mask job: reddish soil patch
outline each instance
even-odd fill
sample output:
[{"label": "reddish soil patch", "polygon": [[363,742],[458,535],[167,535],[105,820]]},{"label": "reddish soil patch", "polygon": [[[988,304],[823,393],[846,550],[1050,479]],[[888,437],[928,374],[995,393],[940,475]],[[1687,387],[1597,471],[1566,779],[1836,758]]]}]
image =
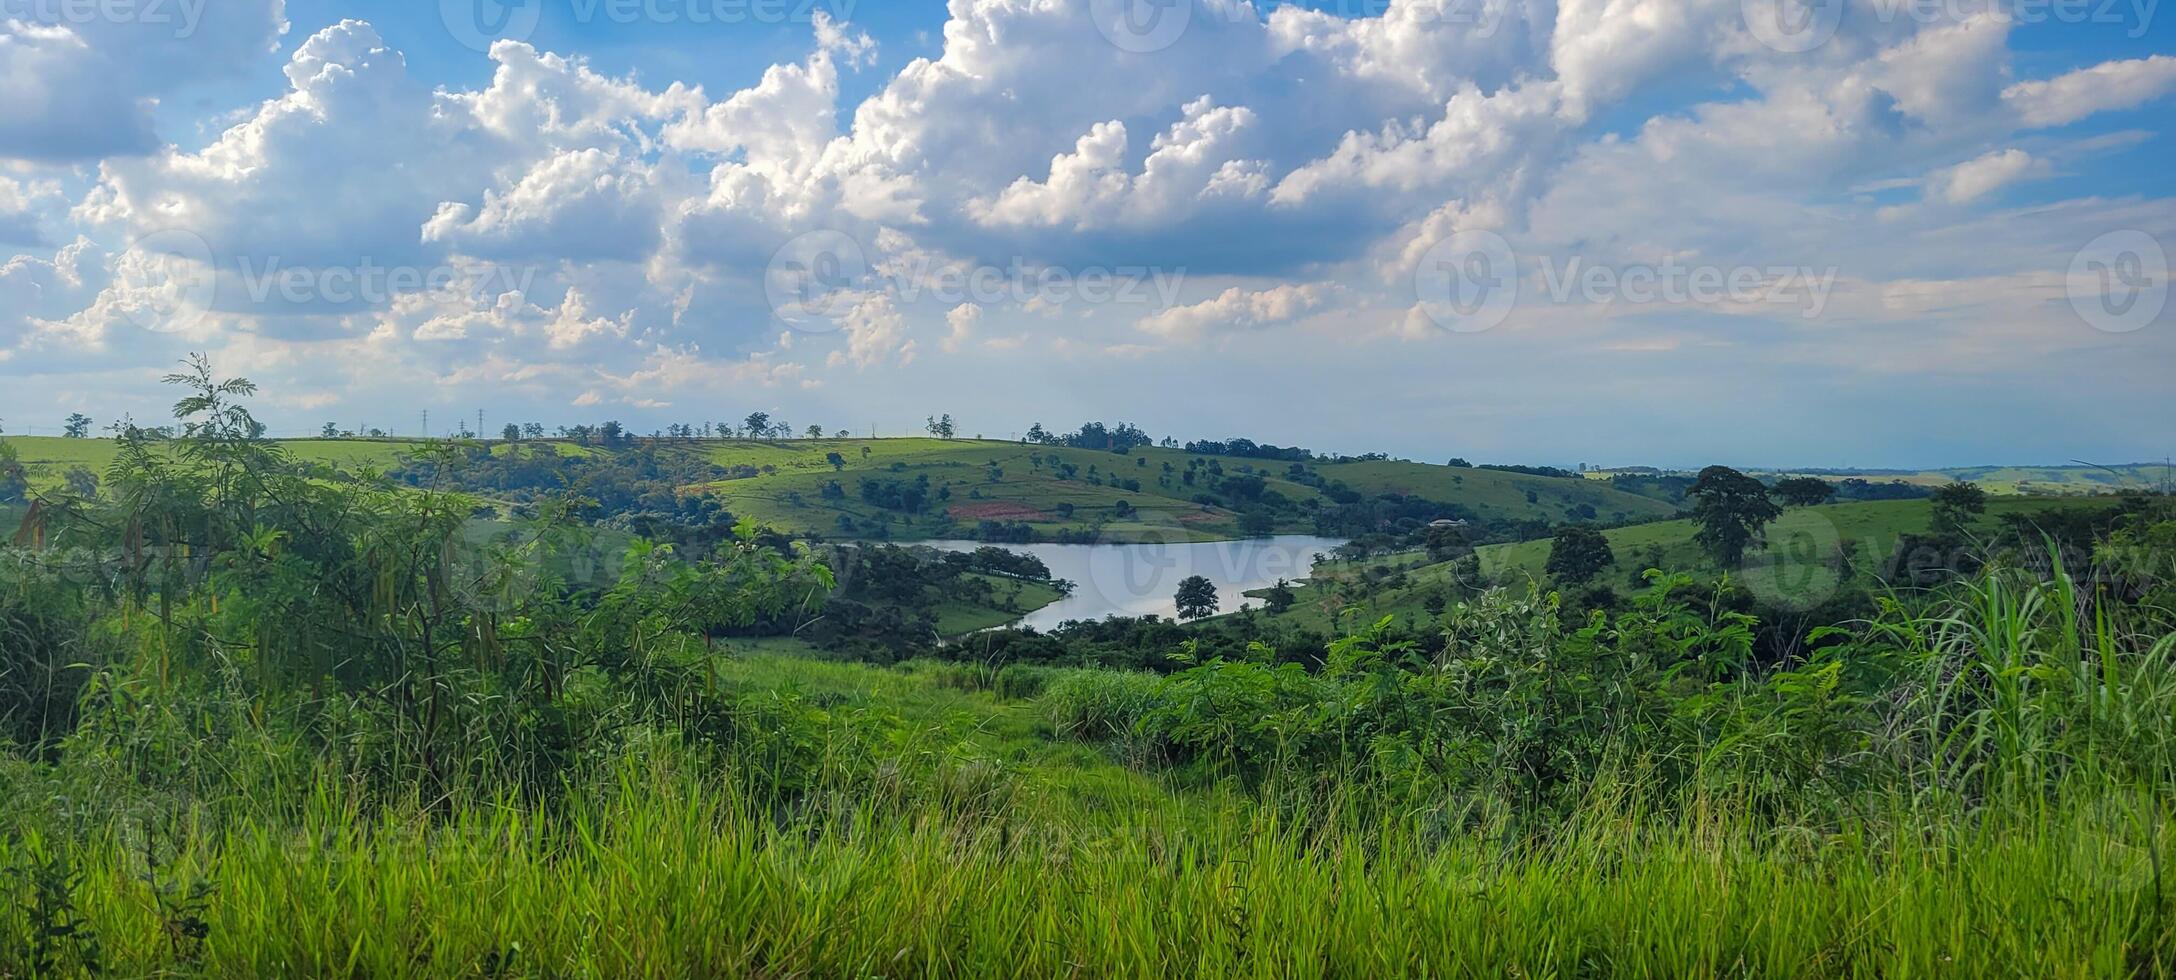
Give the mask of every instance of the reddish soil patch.
[{"label": "reddish soil patch", "polygon": [[1028,521],[1051,521],[1051,515],[1031,507],[1015,503],[1001,502],[991,502],[949,506],[947,513],[951,518],[957,520]]},{"label": "reddish soil patch", "polygon": [[1224,520],[1224,515],[1218,513],[1195,510],[1179,513],[1175,519],[1182,524],[1194,524],[1217,523]]}]

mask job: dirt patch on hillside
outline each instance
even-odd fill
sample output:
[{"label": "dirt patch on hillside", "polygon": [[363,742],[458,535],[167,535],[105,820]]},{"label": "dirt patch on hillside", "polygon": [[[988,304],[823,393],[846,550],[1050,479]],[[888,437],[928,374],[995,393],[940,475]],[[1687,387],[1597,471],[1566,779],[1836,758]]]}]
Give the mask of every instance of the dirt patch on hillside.
[{"label": "dirt patch on hillside", "polygon": [[949,517],[954,520],[1047,522],[1053,520],[1050,514],[1021,504],[1005,502],[987,502],[950,506],[947,511]]}]

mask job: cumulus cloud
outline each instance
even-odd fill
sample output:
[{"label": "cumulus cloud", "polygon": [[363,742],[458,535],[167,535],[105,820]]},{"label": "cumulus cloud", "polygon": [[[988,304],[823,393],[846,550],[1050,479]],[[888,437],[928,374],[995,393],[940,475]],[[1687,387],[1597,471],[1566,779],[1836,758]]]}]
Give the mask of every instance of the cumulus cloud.
[{"label": "cumulus cloud", "polygon": [[1262,290],[1248,290],[1233,286],[1215,298],[1187,306],[1176,307],[1142,319],[1138,327],[1149,333],[1176,339],[1197,339],[1216,331],[1251,330],[1289,323],[1322,307],[1336,290],[1332,285],[1311,284],[1285,284]]},{"label": "cumulus cloud", "polygon": [[[2157,54],[2020,82],[2011,20],[1990,11],[1937,20],[1848,18],[1834,42],[1802,55],[1771,51],[1748,35],[1742,5],[1728,0],[1392,0],[1368,16],[1239,0],[1186,0],[1189,28],[1163,51],[1128,51],[1092,19],[1107,3],[951,0],[940,50],[871,79],[878,43],[859,27],[817,15],[802,48],[731,91],[684,84],[657,67],[615,78],[571,52],[502,40],[487,53],[488,81],[458,85],[422,71],[368,22],[343,20],[287,43],[278,0],[236,0],[180,46],[136,29],[11,21],[0,31],[0,246],[27,251],[0,270],[0,351],[100,350],[107,363],[168,357],[164,342],[211,344],[311,385],[369,388],[372,370],[418,372],[433,390],[485,384],[590,404],[663,408],[714,384],[816,385],[825,374],[967,370],[987,352],[1021,346],[1027,324],[1053,354],[1138,357],[1159,345],[1254,333],[1239,349],[1296,354],[1327,331],[1267,327],[1336,324],[1346,357],[1383,334],[1417,333],[1414,269],[1428,249],[1462,230],[1491,229],[1532,265],[1853,266],[1829,330],[1935,317],[1930,283],[2026,282],[2090,237],[2087,219],[2055,207],[2007,216],[2004,234],[1960,240],[2020,182],[2071,169],[2088,144],[2124,152],[2111,135],[2031,133],[2150,103],[2176,87],[2176,58]],[[994,267],[1082,275],[1119,269],[1217,284],[1156,305],[1059,301],[1045,294],[919,297],[898,286]],[[157,345],[111,342],[171,301],[173,262],[130,245],[175,230],[202,239],[218,284],[210,310]],[[450,273],[450,281],[342,302],[242,288],[269,264],[309,277],[372,266]],[[1667,337],[1627,336],[1615,312],[1522,314],[1489,343],[1533,329],[1596,332],[1594,350],[1679,352],[1749,343],[1677,322]],[[790,269],[841,300],[812,320],[779,316],[775,264],[813,234],[849,243]],[[202,109],[195,137],[157,132],[192,85],[272,78],[240,108]],[[1996,256],[1983,243],[2031,229],[2033,246]],[[960,356],[916,360],[921,342]],[[275,42],[291,49],[283,61],[257,62]]]},{"label": "cumulus cloud", "polygon": [[2029,127],[2049,127],[2065,125],[2104,111],[2132,108],[2167,94],[2176,84],[2176,56],[2156,55],[2147,58],[2106,62],[2049,79],[2019,82],[2003,90],[2002,97]]},{"label": "cumulus cloud", "polygon": [[160,142],[151,112],[161,98],[211,80],[239,77],[287,31],[283,0],[222,0],[218,3],[191,1],[133,7],[134,16],[82,16],[83,4],[9,4],[0,15],[0,90],[9,93],[0,102],[0,157],[47,163],[68,163],[154,151]]},{"label": "cumulus cloud", "polygon": [[1937,197],[1952,204],[1968,203],[2029,175],[2045,171],[2045,164],[2022,150],[2006,149],[1992,152],[1937,172],[1929,179],[1929,197]]}]

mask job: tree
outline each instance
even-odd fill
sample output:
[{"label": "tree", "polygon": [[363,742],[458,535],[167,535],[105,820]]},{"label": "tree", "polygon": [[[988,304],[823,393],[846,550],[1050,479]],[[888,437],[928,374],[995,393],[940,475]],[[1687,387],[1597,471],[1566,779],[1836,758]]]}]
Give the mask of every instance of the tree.
[{"label": "tree", "polygon": [[948,440],[952,439],[956,431],[955,423],[949,414],[945,414],[940,417],[932,417],[928,419],[926,427],[929,434],[937,438]]},{"label": "tree", "polygon": [[1266,592],[1265,601],[1267,609],[1274,614],[1282,614],[1291,608],[1296,602],[1297,596],[1287,580],[1280,579]]},{"label": "tree", "polygon": [[73,413],[66,420],[63,433],[66,438],[77,439],[87,439],[94,421],[86,415],[79,413]]},{"label": "tree", "polygon": [[1560,530],[1552,545],[1544,571],[1561,583],[1576,586],[1588,583],[1616,560],[1606,535],[1588,525],[1571,525]]},{"label": "tree", "polygon": [[1812,477],[1799,477],[1781,480],[1770,491],[1772,496],[1787,506],[1814,506],[1828,502],[1836,493],[1836,487],[1826,481]]},{"label": "tree", "polygon": [[1724,568],[1735,568],[1742,562],[1745,551],[1759,539],[1763,528],[1781,515],[1781,509],[1768,496],[1767,488],[1758,481],[1732,468],[1718,465],[1703,469],[1687,492],[1687,499],[1693,502],[1693,517],[1699,528],[1695,535],[1696,542]]},{"label": "tree", "polygon": [[804,434],[807,439],[814,440],[819,440],[824,438],[824,431],[822,426],[818,425],[809,425]]},{"label": "tree", "polygon": [[523,423],[521,428],[524,437],[531,440],[540,439],[544,436],[545,432],[544,426],[540,423],[535,422]]},{"label": "tree", "polygon": [[1946,537],[1961,536],[1975,517],[1985,512],[1986,495],[1983,489],[1975,483],[1958,481],[1939,487],[1933,494],[1931,508],[1931,527],[1936,535]]},{"label": "tree", "polygon": [[743,428],[748,438],[755,439],[765,438],[771,427],[771,419],[767,412],[752,412],[744,419]]},{"label": "tree", "polygon": [[9,441],[0,438],[0,504],[19,503],[26,499],[28,491],[27,470],[21,462],[17,451]]},{"label": "tree", "polygon": [[1050,442],[1051,438],[1048,432],[1040,422],[1035,422],[1025,435],[1025,441],[1037,444],[1045,444]]},{"label": "tree", "polygon": [[64,475],[64,481],[71,491],[78,496],[87,499],[98,497],[100,479],[96,472],[84,465],[76,465],[69,468]]},{"label": "tree", "polygon": [[331,422],[323,423],[320,434],[320,438],[329,440],[339,438],[339,430],[336,424]]},{"label": "tree", "polygon": [[1182,620],[1195,620],[1214,615],[1218,611],[1219,599],[1214,584],[1205,577],[1196,574],[1181,581],[1175,595],[1178,616]]},{"label": "tree", "polygon": [[826,454],[826,461],[833,467],[835,471],[843,471],[847,463],[846,458],[840,453],[833,451]]}]

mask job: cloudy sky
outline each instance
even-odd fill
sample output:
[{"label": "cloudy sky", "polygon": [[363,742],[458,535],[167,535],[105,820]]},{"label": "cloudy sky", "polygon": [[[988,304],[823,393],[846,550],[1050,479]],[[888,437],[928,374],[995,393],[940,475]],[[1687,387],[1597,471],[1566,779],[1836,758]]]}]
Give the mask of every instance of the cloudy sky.
[{"label": "cloudy sky", "polygon": [[156,378],[191,350],[266,387],[259,413],[281,433],[366,425],[406,433],[465,420],[623,421],[636,430],[769,411],[794,424],[901,434],[936,412],[990,437],[1100,417],[1183,438],[1237,436],[1343,451],[1557,463],[1905,465],[2158,459],[2176,451],[2176,311],[2166,301],[2176,234],[2176,14],[2146,0],[1339,0],[1310,4],[1191,0],[0,0],[0,425],[51,434],[65,415],[163,417]]}]

